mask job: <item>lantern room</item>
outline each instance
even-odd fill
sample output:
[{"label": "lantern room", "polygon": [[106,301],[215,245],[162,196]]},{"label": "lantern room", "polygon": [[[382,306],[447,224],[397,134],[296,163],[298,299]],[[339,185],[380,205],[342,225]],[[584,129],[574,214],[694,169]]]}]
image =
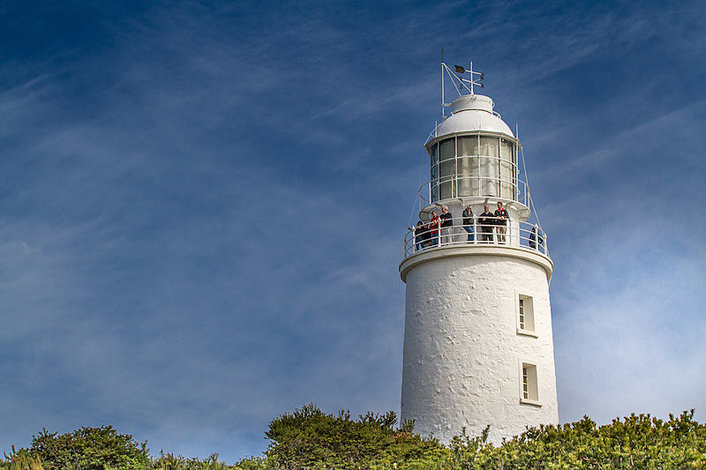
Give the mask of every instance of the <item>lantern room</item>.
[{"label": "lantern room", "polygon": [[475,198],[493,198],[508,201],[520,201],[521,184],[518,180],[518,160],[519,142],[494,108],[493,99],[482,95],[471,94],[460,96],[451,103],[452,114],[436,127],[425,146],[430,158],[429,200],[432,204],[445,199],[458,198],[468,199]]}]

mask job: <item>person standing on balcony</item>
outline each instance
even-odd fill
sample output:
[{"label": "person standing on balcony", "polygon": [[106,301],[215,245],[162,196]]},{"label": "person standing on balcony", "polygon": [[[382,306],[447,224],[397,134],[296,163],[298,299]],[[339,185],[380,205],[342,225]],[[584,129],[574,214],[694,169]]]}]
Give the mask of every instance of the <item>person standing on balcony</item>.
[{"label": "person standing on balcony", "polygon": [[508,214],[507,210],[503,208],[502,202],[497,202],[497,209],[494,214],[496,218],[496,229],[497,239],[498,243],[506,243],[506,235]]},{"label": "person standing on balcony", "polygon": [[435,210],[431,212],[431,217],[430,221],[428,225],[429,230],[429,234],[431,241],[431,246],[438,245],[439,240],[438,235],[439,223],[440,219]]},{"label": "person standing on balcony", "polygon": [[537,234],[536,230],[536,226],[533,226],[533,227],[529,236],[529,242],[530,248],[534,249],[538,249],[539,246],[540,251],[544,251],[540,248],[542,247],[543,240],[542,236]]},{"label": "person standing on balcony", "polygon": [[424,237],[426,230],[426,228],[421,220],[418,220],[416,226],[412,229],[416,251],[420,251],[424,246]]},{"label": "person standing on balcony", "polygon": [[448,211],[448,206],[444,205],[442,208],[442,213],[440,217],[441,222],[442,244],[447,244],[451,243],[451,228],[453,224],[452,214]]},{"label": "person standing on balcony", "polygon": [[474,242],[475,237],[474,230],[474,216],[471,204],[468,204],[467,208],[465,208],[462,214],[462,221],[464,230],[468,233],[468,242]]},{"label": "person standing on balcony", "polygon": [[482,242],[492,242],[493,235],[494,214],[489,211],[489,207],[486,203],[484,206],[484,212],[480,216],[478,220],[480,225],[480,229],[482,234],[481,239]]}]

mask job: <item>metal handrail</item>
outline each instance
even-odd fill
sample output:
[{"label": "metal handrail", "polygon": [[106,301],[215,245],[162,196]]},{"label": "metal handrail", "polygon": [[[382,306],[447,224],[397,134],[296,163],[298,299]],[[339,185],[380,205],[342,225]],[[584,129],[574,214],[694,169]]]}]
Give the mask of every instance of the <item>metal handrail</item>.
[{"label": "metal handrail", "polygon": [[408,227],[408,232],[404,238],[404,256],[407,257],[413,254],[427,250],[445,246],[507,246],[527,250],[549,257],[547,234],[541,228],[531,223],[495,217],[483,217],[475,214],[472,220],[473,224],[463,224],[465,217],[445,219],[448,225],[443,226],[440,218],[426,222],[416,227]]}]

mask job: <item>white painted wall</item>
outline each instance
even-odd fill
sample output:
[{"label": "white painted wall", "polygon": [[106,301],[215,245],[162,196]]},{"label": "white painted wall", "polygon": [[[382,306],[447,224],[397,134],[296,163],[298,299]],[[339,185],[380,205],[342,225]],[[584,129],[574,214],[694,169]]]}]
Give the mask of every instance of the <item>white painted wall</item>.
[{"label": "white painted wall", "polygon": [[[412,267],[406,274],[406,309],[401,418],[416,420],[415,430],[426,435],[432,434],[446,443],[465,426],[469,435],[479,435],[486,425],[490,425],[490,440],[495,443],[524,431],[527,425],[558,424],[558,415],[549,293],[545,268],[522,257],[483,255],[469,246],[467,255],[430,258]],[[539,401],[541,406],[521,403],[521,362],[528,362],[537,365]],[[518,294],[533,296],[535,330],[537,337],[518,334],[517,310],[516,306]]]}]

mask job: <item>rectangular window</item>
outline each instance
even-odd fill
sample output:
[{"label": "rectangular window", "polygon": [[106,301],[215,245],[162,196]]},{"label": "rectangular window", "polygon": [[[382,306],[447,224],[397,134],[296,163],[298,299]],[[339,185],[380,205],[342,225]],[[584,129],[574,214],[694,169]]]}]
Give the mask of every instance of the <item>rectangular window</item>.
[{"label": "rectangular window", "polygon": [[535,333],[535,325],[533,303],[533,298],[530,296],[519,294],[517,298],[518,334],[525,334],[537,337]]},{"label": "rectangular window", "polygon": [[537,405],[539,404],[537,373],[537,367],[533,364],[522,362],[522,384],[521,401]]}]

